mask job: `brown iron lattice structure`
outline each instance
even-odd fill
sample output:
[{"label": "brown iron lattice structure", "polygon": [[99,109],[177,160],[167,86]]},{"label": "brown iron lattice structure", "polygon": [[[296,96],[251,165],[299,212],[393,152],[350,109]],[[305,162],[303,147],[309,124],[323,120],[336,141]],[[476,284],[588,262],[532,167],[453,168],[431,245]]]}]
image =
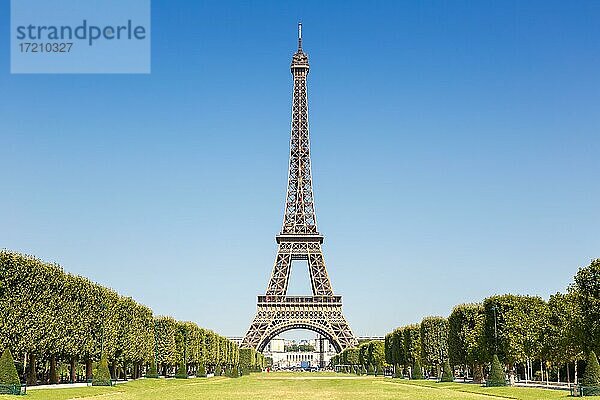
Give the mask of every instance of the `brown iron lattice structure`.
[{"label": "brown iron lattice structure", "polygon": [[[298,38],[298,49],[292,58],[291,71],[294,79],[289,171],[283,226],[280,234],[276,236],[278,250],[275,262],[265,295],[258,296],[257,312],[242,342],[241,347],[250,347],[262,351],[271,339],[279,333],[293,329],[308,329],[314,331],[327,338],[338,351],[354,346],[358,343],[342,313],[342,303],[341,296],[334,295],[326,268],[322,251],[323,236],[319,234],[317,227],[312,185],[308,118],[307,77],[309,70],[308,56],[302,49],[302,27],[299,23]],[[307,260],[313,296],[286,296],[292,260]]]}]

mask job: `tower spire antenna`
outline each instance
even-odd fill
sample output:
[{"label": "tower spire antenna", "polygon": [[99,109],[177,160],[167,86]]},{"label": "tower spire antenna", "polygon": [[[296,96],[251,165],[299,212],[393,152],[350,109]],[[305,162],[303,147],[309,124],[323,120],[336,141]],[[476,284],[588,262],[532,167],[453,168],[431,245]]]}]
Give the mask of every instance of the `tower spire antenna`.
[{"label": "tower spire antenna", "polygon": [[300,21],[298,24],[298,50],[302,50],[302,24]]}]

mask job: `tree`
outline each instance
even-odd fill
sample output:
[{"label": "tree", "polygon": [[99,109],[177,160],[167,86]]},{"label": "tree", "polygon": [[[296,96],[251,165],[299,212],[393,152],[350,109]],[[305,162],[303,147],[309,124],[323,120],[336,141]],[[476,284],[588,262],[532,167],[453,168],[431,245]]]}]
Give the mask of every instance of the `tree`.
[{"label": "tree", "polygon": [[469,366],[473,367],[474,376],[479,382],[482,377],[481,369],[485,359],[485,350],[482,345],[485,318],[482,304],[463,304],[455,307],[448,319],[449,330],[448,335],[448,351],[451,365],[464,365],[467,372]]},{"label": "tree", "polygon": [[583,345],[585,353],[600,351],[600,324],[597,322],[600,321],[600,259],[596,259],[591,261],[590,265],[579,269],[574,279],[575,283],[571,286],[570,291],[575,295],[581,311],[582,321]]},{"label": "tree", "polygon": [[385,361],[389,364],[395,364],[397,361],[394,356],[394,350],[393,352],[394,344],[394,340],[393,333],[389,333],[385,335],[384,346]]},{"label": "tree", "polygon": [[425,364],[439,369],[444,360],[448,357],[448,321],[442,317],[425,317],[420,324],[421,350],[422,359]]},{"label": "tree", "polygon": [[490,374],[489,378],[487,382],[488,386],[506,386],[506,383],[504,370],[499,360],[497,355],[494,354],[493,356]]},{"label": "tree", "polygon": [[449,363],[448,359],[447,358],[444,362],[441,380],[443,382],[453,382],[454,380],[454,373]]},{"label": "tree", "polygon": [[411,379],[415,380],[419,380],[424,379],[422,367],[420,362],[419,359],[416,359],[414,365],[412,369],[412,374]]},{"label": "tree", "polygon": [[405,350],[404,345],[404,327],[395,329],[392,333],[392,341],[391,356],[395,363],[405,366],[409,364]]},{"label": "tree", "polygon": [[5,349],[0,358],[0,385],[20,385],[20,380],[17,371],[15,367],[13,358],[11,353],[9,349]]},{"label": "tree", "polygon": [[372,341],[368,342],[367,353],[367,359],[368,363],[372,364],[375,366],[379,365],[379,367],[383,365],[385,361],[384,346],[384,342],[377,340]]},{"label": "tree", "polygon": [[374,375],[374,369],[372,364],[368,364],[367,373],[367,375]]},{"label": "tree", "polygon": [[600,366],[596,355],[594,351],[591,351],[588,357],[582,383],[587,386],[600,386]]},{"label": "tree", "polygon": [[414,365],[418,359],[420,363],[421,351],[420,328],[419,324],[409,325],[403,328],[403,347],[404,353],[406,357],[406,363],[410,365]]},{"label": "tree", "polygon": [[546,329],[549,315],[548,305],[539,297],[529,296],[503,295],[486,298],[483,303],[485,318],[483,341],[486,351],[490,355],[488,359],[495,353],[508,367],[511,383],[513,379],[513,368],[516,363],[524,362],[529,359],[541,359],[543,352],[543,335]]},{"label": "tree", "polygon": [[584,352],[585,344],[580,304],[578,300],[578,296],[572,287],[567,294],[557,293],[551,296],[548,303],[549,311],[548,323],[544,335],[544,352],[548,358],[558,365],[571,362],[577,365],[577,361],[584,358]]}]

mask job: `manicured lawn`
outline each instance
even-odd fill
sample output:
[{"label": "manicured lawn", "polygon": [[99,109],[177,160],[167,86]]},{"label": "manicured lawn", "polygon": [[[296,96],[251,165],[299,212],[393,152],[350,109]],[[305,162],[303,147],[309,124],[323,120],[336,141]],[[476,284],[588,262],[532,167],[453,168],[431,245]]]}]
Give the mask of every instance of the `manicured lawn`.
[{"label": "manicured lawn", "polygon": [[[445,400],[470,399],[490,400],[508,398],[520,400],[533,400],[556,399],[568,397],[568,392],[537,389],[511,388],[484,388],[477,385],[454,383],[440,383],[420,381],[411,381],[387,378],[359,377],[352,375],[325,373],[263,373],[235,379],[221,377],[205,379],[173,380],[175,379],[143,380],[135,381],[109,388],[90,387],[82,388],[33,390],[28,393],[27,399],[61,400],[72,399],[107,400],[169,400],[174,399],[189,400],[194,399],[211,400],[246,399],[266,400],[277,399],[303,399],[316,398],[325,400],[344,399],[375,399],[420,400],[441,399]],[[16,396],[1,396],[0,400],[24,399]]]}]

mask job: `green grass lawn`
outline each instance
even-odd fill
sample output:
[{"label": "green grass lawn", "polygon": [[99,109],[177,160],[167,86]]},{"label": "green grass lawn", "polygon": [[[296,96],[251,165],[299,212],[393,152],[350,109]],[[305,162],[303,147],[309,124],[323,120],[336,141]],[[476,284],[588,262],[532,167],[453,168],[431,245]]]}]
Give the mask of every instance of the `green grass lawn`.
[{"label": "green grass lawn", "polygon": [[[397,379],[368,377],[359,377],[352,375],[325,373],[264,373],[233,379],[223,377],[190,379],[186,380],[165,379],[151,380],[144,379],[108,388],[94,387],[63,389],[45,389],[28,391],[27,399],[61,400],[72,399],[109,400],[156,400],[189,399],[216,400],[239,399],[267,400],[278,399],[378,399],[417,400],[442,399],[446,400],[463,399],[481,399],[485,400],[502,399],[534,400],[555,399],[568,397],[568,392],[538,389],[512,388],[486,388],[476,385],[453,383],[437,383],[429,381],[410,381]],[[1,396],[0,400],[17,399],[24,399],[17,396]]]}]

